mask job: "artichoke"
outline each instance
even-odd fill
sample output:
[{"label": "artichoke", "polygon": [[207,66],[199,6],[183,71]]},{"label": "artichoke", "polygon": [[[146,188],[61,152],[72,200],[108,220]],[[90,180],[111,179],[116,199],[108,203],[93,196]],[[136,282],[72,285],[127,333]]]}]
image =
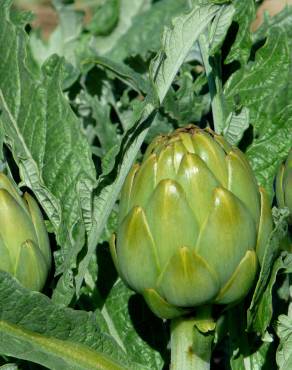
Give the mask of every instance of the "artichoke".
[{"label": "artichoke", "polygon": [[149,145],[141,165],[135,164],[129,173],[121,193],[117,235],[113,237],[111,244],[112,258],[121,277],[131,288],[142,294],[153,312],[164,318],[173,318],[188,312],[197,306],[208,304],[226,304],[235,303],[243,298],[248,292],[252,285],[257,272],[258,264],[262,262],[268,238],[273,226],[269,202],[264,190],[258,187],[252,171],[243,153],[238,149],[232,146],[221,136],[208,129],[203,130],[195,126],[189,126],[166,136],[159,136]]},{"label": "artichoke", "polygon": [[44,286],[51,263],[51,254],[48,236],[41,212],[35,200],[27,193],[24,194],[23,198],[19,195],[18,190],[10,180],[2,173],[0,173],[0,269],[9,273],[16,277],[21,284],[30,289],[40,291]]},{"label": "artichoke", "polygon": [[280,208],[286,207],[289,209],[290,215],[289,221],[292,223],[292,149],[291,149],[285,162],[281,164],[278,172],[276,178],[276,197],[278,205]]}]

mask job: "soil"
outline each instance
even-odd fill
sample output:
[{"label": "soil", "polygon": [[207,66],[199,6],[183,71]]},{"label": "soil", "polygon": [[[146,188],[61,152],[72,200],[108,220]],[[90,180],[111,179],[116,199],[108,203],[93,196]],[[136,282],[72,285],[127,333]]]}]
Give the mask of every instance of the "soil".
[{"label": "soil", "polygon": [[282,10],[286,5],[292,5],[292,0],[265,0],[260,6],[258,9],[256,19],[252,25],[252,30],[253,30],[257,29],[262,22],[263,21],[265,12],[267,12],[272,16],[276,14]]},{"label": "soil", "polygon": [[[51,1],[47,0],[39,1],[39,4],[33,4],[25,0],[18,0],[17,5],[18,8],[31,11],[35,17],[32,23],[32,28],[40,28],[41,32],[44,39],[48,39],[50,35],[56,27],[58,23],[58,16],[52,5]],[[91,19],[90,8],[82,6],[82,1],[76,1],[76,9],[81,10],[85,12],[85,22]]]}]

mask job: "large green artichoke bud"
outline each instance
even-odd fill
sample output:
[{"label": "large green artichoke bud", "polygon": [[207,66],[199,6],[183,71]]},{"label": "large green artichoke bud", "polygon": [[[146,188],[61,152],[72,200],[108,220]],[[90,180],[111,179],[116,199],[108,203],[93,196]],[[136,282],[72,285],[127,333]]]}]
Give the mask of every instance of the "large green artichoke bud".
[{"label": "large green artichoke bud", "polygon": [[290,213],[290,218],[289,220],[292,224],[292,149],[291,149],[285,162],[281,164],[276,179],[276,197],[278,205],[280,208],[287,207]]},{"label": "large green artichoke bud", "polygon": [[271,210],[264,190],[258,188],[254,175],[243,153],[226,142],[222,136],[217,135],[210,129],[203,130],[195,126],[177,130],[169,136],[160,136],[151,143],[146,152],[142,164],[133,166],[125,182],[120,199],[119,224],[116,239],[116,246],[112,240],[111,251],[112,257],[123,280],[132,288],[143,295],[151,309],[160,317],[171,318],[183,314],[193,307],[212,303],[225,304],[237,302],[247,294],[252,285],[257,272],[258,262],[262,261],[268,238],[272,228]]},{"label": "large green artichoke bud", "polygon": [[3,173],[0,173],[0,270],[8,272],[17,278],[22,285],[33,290],[41,290],[44,286],[51,263],[51,254],[48,236],[41,212],[35,200],[26,192],[22,199],[16,187]]}]

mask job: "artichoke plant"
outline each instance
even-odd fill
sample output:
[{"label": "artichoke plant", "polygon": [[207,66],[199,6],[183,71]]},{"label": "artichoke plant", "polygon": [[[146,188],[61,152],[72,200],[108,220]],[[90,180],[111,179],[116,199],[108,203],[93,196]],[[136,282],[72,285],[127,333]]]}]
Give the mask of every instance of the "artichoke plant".
[{"label": "artichoke plant", "polygon": [[10,180],[2,173],[0,173],[0,269],[9,273],[16,277],[22,285],[30,289],[40,291],[44,286],[51,263],[51,254],[48,236],[41,212],[35,200],[27,193],[24,194],[23,198],[19,195],[18,190]]},{"label": "artichoke plant", "polygon": [[280,208],[286,207],[289,209],[290,215],[290,223],[292,223],[292,149],[291,149],[285,162],[281,164],[276,179],[276,197],[278,205]]},{"label": "artichoke plant", "polygon": [[272,229],[271,211],[265,191],[258,187],[252,171],[243,153],[238,149],[232,146],[221,136],[208,129],[203,130],[195,126],[189,126],[166,136],[159,136],[149,145],[141,165],[135,164],[128,175],[121,193],[117,236],[112,238],[111,253],[117,269],[123,280],[133,289],[142,294],[153,312],[163,318],[173,318],[182,315],[195,307],[210,304],[230,304],[241,300],[248,292],[253,283],[258,267],[258,263],[262,262],[268,237]]}]

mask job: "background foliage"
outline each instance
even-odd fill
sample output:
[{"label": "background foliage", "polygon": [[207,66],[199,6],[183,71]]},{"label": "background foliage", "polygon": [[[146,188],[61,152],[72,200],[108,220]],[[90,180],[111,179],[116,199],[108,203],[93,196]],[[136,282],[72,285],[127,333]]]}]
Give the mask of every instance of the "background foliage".
[{"label": "background foliage", "polygon": [[[230,4],[217,4],[225,1],[149,0],[68,1],[56,0],[52,1],[59,23],[47,39],[36,29],[31,12],[19,12],[17,1],[3,0],[0,5],[0,123],[1,169],[13,175],[22,190],[28,190],[36,197],[44,212],[54,253],[54,267],[43,293],[31,292],[23,288],[8,274],[0,272],[0,363],[3,369],[36,369],[44,367],[55,369],[166,369],[169,365],[169,324],[154,317],[140,296],[133,293],[118,279],[108,251],[108,240],[115,230],[119,193],[128,170],[154,136],[193,123],[203,127],[216,125],[216,108],[221,105],[223,116],[221,131],[233,143],[246,152],[260,185],[266,188],[273,204],[273,181],[278,167],[287,155],[292,143],[292,40],[292,7],[286,7],[273,18],[267,16],[257,31],[250,31],[259,4],[252,0],[235,0]],[[291,290],[292,254],[288,251],[279,249],[280,242],[287,231],[287,212],[274,208],[275,226],[254,293],[249,295],[241,306],[227,311],[217,308],[215,313],[219,318],[212,368],[250,369],[279,368],[292,369],[292,321]],[[210,71],[206,77],[207,67],[197,40],[203,34]],[[209,89],[211,77],[217,85],[217,106]],[[215,21],[207,32],[205,27],[215,17]]]}]

